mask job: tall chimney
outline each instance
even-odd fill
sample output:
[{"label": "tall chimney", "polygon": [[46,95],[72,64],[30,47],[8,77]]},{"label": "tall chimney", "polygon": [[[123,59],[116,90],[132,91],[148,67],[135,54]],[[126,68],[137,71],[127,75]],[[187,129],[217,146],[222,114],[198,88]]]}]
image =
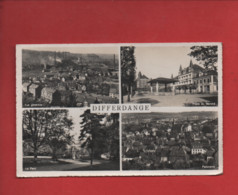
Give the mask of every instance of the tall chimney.
[{"label": "tall chimney", "polygon": [[115,55],[114,53],[113,58],[114,68],[116,71],[116,64],[115,59]]},{"label": "tall chimney", "polygon": [[56,65],[56,50],[55,52],[54,61],[54,65]]}]

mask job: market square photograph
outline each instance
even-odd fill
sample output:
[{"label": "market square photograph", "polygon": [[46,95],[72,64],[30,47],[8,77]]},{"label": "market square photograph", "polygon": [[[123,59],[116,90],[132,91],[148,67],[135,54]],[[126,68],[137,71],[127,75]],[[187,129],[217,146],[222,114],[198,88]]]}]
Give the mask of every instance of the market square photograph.
[{"label": "market square photograph", "polygon": [[165,107],[174,106],[178,107],[201,106],[218,106],[219,81],[218,78],[218,45],[184,45],[174,46],[121,46],[121,99],[122,103],[149,103],[153,106]]}]

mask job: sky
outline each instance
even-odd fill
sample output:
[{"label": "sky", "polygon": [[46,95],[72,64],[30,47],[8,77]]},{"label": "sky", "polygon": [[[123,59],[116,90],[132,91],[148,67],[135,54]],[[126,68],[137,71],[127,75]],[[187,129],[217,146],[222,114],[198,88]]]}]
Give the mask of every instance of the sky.
[{"label": "sky", "polygon": [[166,46],[160,47],[141,47],[141,46],[135,48],[135,54],[137,70],[137,76],[139,71],[143,74],[144,74],[149,78],[165,77],[170,78],[173,73],[173,77],[178,75],[179,68],[181,64],[183,68],[184,68],[188,66],[192,58],[193,63],[198,64],[199,66],[199,64],[195,59],[188,56],[188,53],[190,53],[190,47],[192,46]]},{"label": "sky", "polygon": [[84,54],[89,54],[87,53],[94,54],[119,54],[119,50],[118,47],[106,46],[101,47],[103,46],[98,47],[94,46],[78,46],[76,45],[72,47],[67,46],[49,47],[42,47],[44,46],[38,47],[32,47],[32,46],[24,48],[25,49],[40,51],[48,51],[65,52],[77,53]]}]

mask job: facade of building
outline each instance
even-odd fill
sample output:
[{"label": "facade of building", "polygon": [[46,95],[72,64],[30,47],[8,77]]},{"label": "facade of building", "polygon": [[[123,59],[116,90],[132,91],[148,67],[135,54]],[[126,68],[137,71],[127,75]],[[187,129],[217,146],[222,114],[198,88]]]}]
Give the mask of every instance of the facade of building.
[{"label": "facade of building", "polygon": [[217,72],[213,70],[212,70],[201,73],[198,77],[196,77],[193,79],[194,83],[195,86],[196,84],[196,92],[201,93],[214,93],[218,92],[218,85]]},{"label": "facade of building", "polygon": [[199,142],[194,142],[192,145],[191,153],[192,155],[201,154],[205,154],[206,152],[206,151],[203,147],[203,145]]},{"label": "facade of building", "polygon": [[57,90],[53,88],[49,87],[45,87],[42,89],[41,96],[41,97],[45,99],[47,102],[51,103],[53,99],[53,95]]},{"label": "facade of building", "polygon": [[29,92],[29,88],[32,83],[28,82],[24,82],[26,83],[23,83],[22,88],[24,93],[25,92]]},{"label": "facade of building", "polygon": [[149,87],[148,80],[149,82],[149,78],[144,75],[140,74],[142,73],[140,72],[138,73],[138,77],[136,81],[137,89],[144,89]]},{"label": "facade of building", "polygon": [[33,96],[35,99],[40,98],[41,97],[41,93],[42,87],[39,85],[35,84],[31,84],[29,87],[29,91]]},{"label": "facade of building", "polygon": [[217,71],[215,70],[207,70],[198,65],[194,64],[191,60],[190,63],[188,67],[182,68],[182,66],[180,66],[178,74],[178,76],[169,78],[166,78],[160,77],[149,81],[149,79],[146,81],[142,79],[138,79],[141,77],[141,73],[139,73],[137,81],[137,88],[139,88],[146,83],[150,83],[150,87],[151,93],[154,93],[160,95],[174,95],[178,94],[205,93],[217,93],[218,91],[218,78]]},{"label": "facade of building", "polygon": [[190,61],[190,63],[188,67],[184,68],[183,69],[181,65],[179,71],[177,78],[178,81],[175,83],[175,87],[176,93],[216,93],[218,90],[218,86],[217,71],[213,70],[206,70]]}]

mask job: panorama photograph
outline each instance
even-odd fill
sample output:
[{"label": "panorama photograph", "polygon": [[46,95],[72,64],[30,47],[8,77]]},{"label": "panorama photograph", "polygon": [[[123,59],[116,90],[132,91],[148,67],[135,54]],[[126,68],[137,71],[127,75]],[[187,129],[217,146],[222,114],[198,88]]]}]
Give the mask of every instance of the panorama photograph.
[{"label": "panorama photograph", "polygon": [[122,164],[123,170],[217,170],[219,165],[218,164],[218,119],[217,112],[207,112],[202,112],[155,112],[143,114],[142,113],[122,114]]},{"label": "panorama photograph", "polygon": [[119,92],[118,49],[117,47],[86,47],[82,46],[70,47],[59,47],[42,47],[38,48],[30,47],[22,50],[22,101],[23,107],[86,107],[93,103],[119,103]]},{"label": "panorama photograph", "polygon": [[98,114],[90,113],[90,109],[68,109],[70,110],[54,109],[48,110],[42,109],[38,110],[34,109],[34,110],[23,110],[22,131],[22,144],[23,152],[22,156],[23,166],[23,171],[80,171],[115,170],[120,170],[119,155],[119,114]]},{"label": "panorama photograph", "polygon": [[179,107],[196,106],[218,106],[218,45],[184,46],[125,46],[121,47],[121,99],[122,103],[149,103],[153,106],[164,107],[175,106]]}]

